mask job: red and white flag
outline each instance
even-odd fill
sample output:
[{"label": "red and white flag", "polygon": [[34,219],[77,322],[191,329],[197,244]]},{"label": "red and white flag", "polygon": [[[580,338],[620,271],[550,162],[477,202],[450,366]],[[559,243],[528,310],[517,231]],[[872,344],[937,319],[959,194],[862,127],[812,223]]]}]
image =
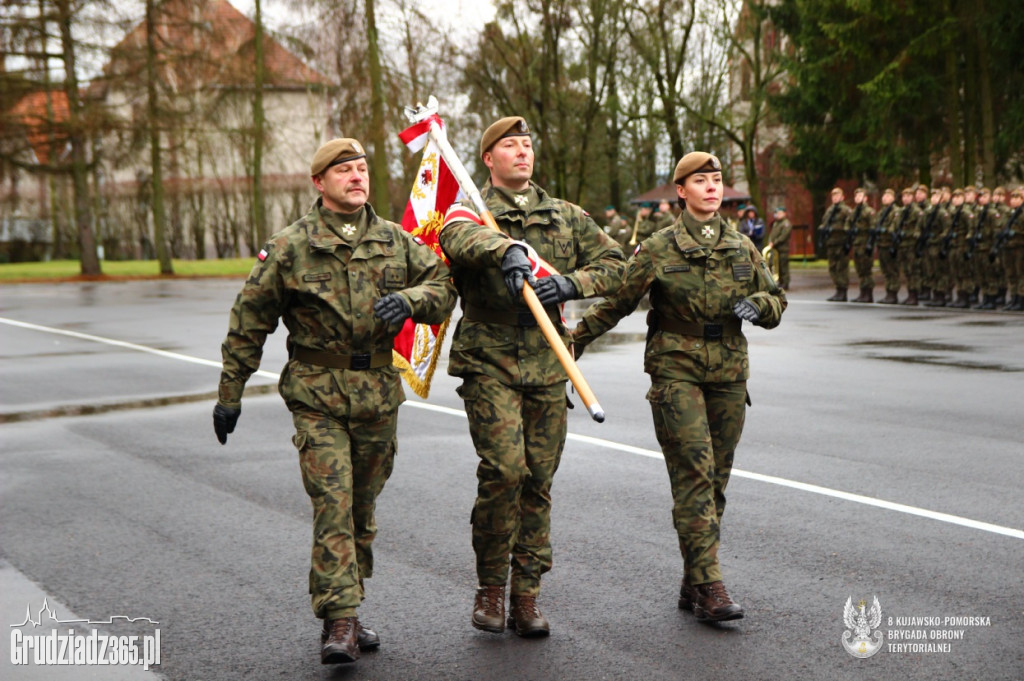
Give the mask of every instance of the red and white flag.
[{"label": "red and white flag", "polygon": [[[436,144],[427,136],[431,119],[443,128],[443,121],[435,115],[429,119],[419,122],[399,133],[400,139],[414,152],[424,148],[422,160],[414,180],[410,196],[402,221],[403,228],[429,247],[447,262],[438,242],[438,238],[447,209],[457,200],[460,189],[457,181],[445,162]],[[394,347],[395,362],[409,385],[418,396],[427,397],[449,320],[439,325],[418,324],[409,319],[395,339]]]}]

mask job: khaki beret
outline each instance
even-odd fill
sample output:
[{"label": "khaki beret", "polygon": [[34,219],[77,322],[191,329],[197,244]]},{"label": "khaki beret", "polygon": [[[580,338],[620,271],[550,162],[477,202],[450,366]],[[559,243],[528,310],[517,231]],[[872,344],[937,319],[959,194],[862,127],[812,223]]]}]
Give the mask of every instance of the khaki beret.
[{"label": "khaki beret", "polygon": [[845,194],[844,190],[840,187],[836,186],[831,190],[830,194]]},{"label": "khaki beret", "polygon": [[988,188],[984,187],[980,187],[976,192],[980,195],[987,195],[991,194],[991,192]]},{"label": "khaki beret", "polygon": [[952,196],[964,196],[965,193],[963,189],[957,188],[952,191]]},{"label": "khaki beret", "polygon": [[920,191],[926,194],[930,193],[929,192],[929,188],[927,185],[923,184],[919,184],[915,186],[915,191]]},{"label": "khaki beret", "polygon": [[1005,187],[1001,186],[997,186],[994,190],[993,188],[993,194],[1000,193],[1005,195],[1006,191]]},{"label": "khaki beret", "polygon": [[1010,193],[1011,198],[1014,196],[1020,198],[1024,198],[1024,189],[1020,188],[1014,188]]},{"label": "khaki beret", "polygon": [[936,194],[941,195],[943,190],[938,187],[936,187],[931,190],[931,196],[938,195]]},{"label": "khaki beret", "polygon": [[975,192],[976,194],[977,190],[974,185],[969,185],[964,188],[965,193],[966,192]]},{"label": "khaki beret", "polygon": [[683,182],[688,176],[698,172],[719,172],[723,169],[718,158],[710,153],[693,151],[683,156],[676,166],[673,176],[673,182],[678,184]]},{"label": "khaki beret", "polygon": [[867,190],[862,187],[858,187],[854,189],[854,194],[866,194]]},{"label": "khaki beret", "polygon": [[914,194],[915,190],[913,187],[907,187],[907,188],[902,189],[901,194],[905,195],[908,194]]},{"label": "khaki beret", "polygon": [[883,196],[886,195],[891,195],[895,197],[895,193],[896,194],[895,190],[891,188],[888,188],[883,191]]},{"label": "khaki beret", "polygon": [[486,152],[500,139],[513,136],[529,136],[530,132],[527,124],[524,118],[519,116],[503,117],[490,125],[483,134],[480,145],[480,152],[481,156]]},{"label": "khaki beret", "polygon": [[366,153],[362,146],[357,140],[350,138],[337,138],[324,143],[316,152],[310,167],[311,176],[317,176],[327,168],[334,165],[365,157]]}]

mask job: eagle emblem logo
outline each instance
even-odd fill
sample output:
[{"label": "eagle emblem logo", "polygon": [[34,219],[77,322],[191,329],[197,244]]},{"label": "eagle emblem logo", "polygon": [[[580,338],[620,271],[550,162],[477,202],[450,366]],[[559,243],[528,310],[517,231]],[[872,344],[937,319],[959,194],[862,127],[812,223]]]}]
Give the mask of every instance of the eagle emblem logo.
[{"label": "eagle emblem logo", "polygon": [[842,645],[850,655],[859,658],[869,658],[878,652],[882,647],[884,639],[882,632],[876,630],[872,637],[872,631],[880,626],[882,620],[881,609],[877,596],[873,596],[873,602],[870,608],[866,610],[866,601],[862,599],[855,608],[853,604],[851,595],[844,606],[843,620],[847,630],[842,633]]}]

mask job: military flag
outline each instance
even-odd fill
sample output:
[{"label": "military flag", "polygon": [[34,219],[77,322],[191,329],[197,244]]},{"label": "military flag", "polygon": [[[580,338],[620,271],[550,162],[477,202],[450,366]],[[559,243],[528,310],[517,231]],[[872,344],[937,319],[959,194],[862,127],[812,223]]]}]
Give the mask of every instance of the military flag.
[{"label": "military flag", "polygon": [[[430,120],[423,120],[403,131],[398,135],[412,152],[423,150],[421,163],[416,175],[402,221],[403,228],[436,253],[447,262],[438,241],[446,210],[458,199],[459,185],[444,160],[435,142],[428,139]],[[441,348],[450,320],[439,325],[419,324],[409,319],[395,339],[393,353],[404,378],[416,394],[423,398],[427,398]],[[435,115],[432,120],[443,127],[443,121]]]}]

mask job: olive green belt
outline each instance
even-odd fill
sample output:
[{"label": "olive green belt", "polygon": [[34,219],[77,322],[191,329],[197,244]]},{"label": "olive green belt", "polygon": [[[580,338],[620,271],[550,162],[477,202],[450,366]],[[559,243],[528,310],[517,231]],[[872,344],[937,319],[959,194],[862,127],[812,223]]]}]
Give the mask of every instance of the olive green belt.
[{"label": "olive green belt", "polygon": [[[464,310],[464,317],[470,321],[526,327],[537,326],[537,320],[530,311],[498,310],[467,304]],[[557,324],[561,321],[559,311],[545,308],[546,313],[553,323]]]},{"label": "olive green belt", "polygon": [[393,356],[391,351],[383,352],[348,355],[315,350],[301,346],[294,346],[291,353],[291,358],[296,360],[330,368],[352,370],[363,370],[380,368],[391,365]]},{"label": "olive green belt", "polygon": [[732,319],[717,323],[691,322],[667,318],[659,315],[650,314],[648,321],[650,326],[652,318],[657,329],[682,335],[702,337],[708,339],[718,339],[730,335],[737,335],[741,333],[742,323],[741,319]]}]

